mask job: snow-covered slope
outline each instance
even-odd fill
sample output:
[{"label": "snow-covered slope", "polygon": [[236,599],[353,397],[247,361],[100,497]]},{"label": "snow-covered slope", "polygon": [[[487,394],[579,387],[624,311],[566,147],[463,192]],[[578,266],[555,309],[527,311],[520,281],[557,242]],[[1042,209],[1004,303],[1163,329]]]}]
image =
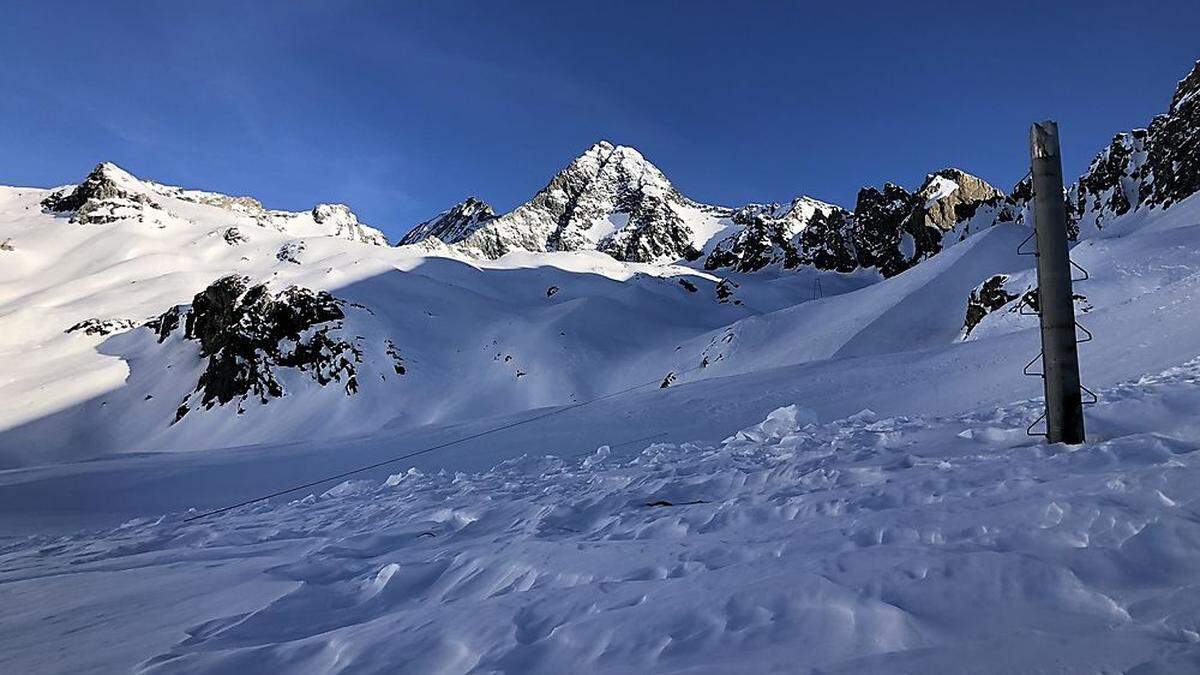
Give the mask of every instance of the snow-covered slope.
[{"label": "snow-covered slope", "polygon": [[719,443],[664,442],[631,452],[605,446],[577,457],[547,457],[548,446],[476,474],[398,469],[390,478],[347,481],[276,505],[242,510],[188,523],[177,513],[139,518],[105,530],[58,536],[36,535],[0,547],[0,586],[6,594],[0,661],[6,671],[286,672],[708,672],[1019,672],[1192,672],[1199,666],[1195,558],[1200,552],[1194,486],[1200,478],[1200,440],[1191,413],[1200,402],[1200,365],[1195,362],[1106,389],[1089,418],[1095,442],[1076,447],[1034,445],[1022,430],[1039,412],[1036,401],[967,414],[882,416],[868,411],[821,423],[803,406],[784,407]]},{"label": "snow-covered slope", "polygon": [[[0,588],[0,671],[389,672],[772,672],[1027,672],[1189,672],[1200,667],[1195,565],[1196,404],[1200,401],[1200,237],[1198,68],[1181,83],[1166,114],[1105,150],[1068,194],[1079,240],[1071,255],[1091,273],[1075,287],[1081,320],[1097,337],[1080,348],[1084,381],[1101,395],[1087,412],[1088,444],[1051,447],[1025,434],[1040,412],[1041,382],[1020,370],[1039,351],[1037,326],[1015,308],[1033,289],[1032,259],[1016,252],[1029,233],[1027,180],[1006,196],[961,170],[933,172],[914,192],[895,185],[864,189],[853,211],[811,199],[732,210],[690,202],[634,150],[600,143],[525,205],[496,219],[462,211],[429,227],[432,237],[393,248],[343,206],[319,206],[308,213],[269,211],[253,200],[160,185],[103,163],[79,185],[56,189],[0,188]],[[301,491],[196,521],[184,517],[296,485]],[[347,482],[317,480],[369,465]]]},{"label": "snow-covered slope", "polygon": [[[0,272],[0,351],[7,376],[0,381],[0,466],[26,465],[124,452],[225,446],[303,438],[326,438],[373,431],[386,424],[408,426],[476,418],[577,401],[648,377],[628,367],[628,359],[788,301],[787,281],[766,291],[754,311],[739,298],[717,293],[718,278],[689,269],[625,264],[597,252],[536,255],[517,252],[497,261],[466,262],[444,247],[382,246],[343,209],[318,207],[309,215],[265,210],[252,200],[157,185],[105,163],[79,186],[52,190],[0,188],[0,236],[8,242]],[[187,323],[198,301],[217,306],[214,335],[204,336]],[[326,319],[295,323],[295,317],[309,316],[304,300],[328,293]],[[222,290],[219,279],[238,278],[238,293]]]}]

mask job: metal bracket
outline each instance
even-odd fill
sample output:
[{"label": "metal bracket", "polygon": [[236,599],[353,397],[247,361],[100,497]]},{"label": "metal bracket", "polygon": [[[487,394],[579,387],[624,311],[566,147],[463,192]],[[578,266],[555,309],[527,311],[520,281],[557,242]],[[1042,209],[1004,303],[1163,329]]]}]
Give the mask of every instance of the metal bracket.
[{"label": "metal bracket", "polygon": [[1046,412],[1044,410],[1041,415],[1040,415],[1027,427],[1026,432],[1028,436],[1035,437],[1040,436],[1045,437],[1048,432],[1034,433],[1033,428],[1040,422],[1044,420],[1046,416]]},{"label": "metal bracket", "polygon": [[1083,339],[1076,338],[1076,345],[1081,344],[1092,341],[1094,338],[1094,334],[1085,327],[1076,321],[1075,323],[1075,327],[1084,332],[1086,337]]},{"label": "metal bracket", "polygon": [[1016,252],[1018,255],[1027,256],[1038,256],[1038,253],[1036,249],[1036,241],[1035,244],[1035,249],[1031,251],[1022,251],[1023,247],[1032,239],[1036,236],[1036,231],[1032,231],[1017,247]]},{"label": "metal bracket", "polygon": [[1068,259],[1071,266],[1083,273],[1084,276],[1080,278],[1072,278],[1072,282],[1075,283],[1083,281],[1090,279],[1090,275],[1088,271],[1084,268],[1072,260]]},{"label": "metal bracket", "polygon": [[1023,374],[1027,376],[1044,377],[1044,372],[1030,372],[1030,368],[1042,358],[1044,353],[1040,351],[1023,369]]},{"label": "metal bracket", "polygon": [[1083,405],[1092,405],[1097,403],[1099,399],[1097,394],[1085,386],[1081,384],[1080,387],[1081,391],[1088,394],[1093,398],[1089,401],[1083,401]]}]

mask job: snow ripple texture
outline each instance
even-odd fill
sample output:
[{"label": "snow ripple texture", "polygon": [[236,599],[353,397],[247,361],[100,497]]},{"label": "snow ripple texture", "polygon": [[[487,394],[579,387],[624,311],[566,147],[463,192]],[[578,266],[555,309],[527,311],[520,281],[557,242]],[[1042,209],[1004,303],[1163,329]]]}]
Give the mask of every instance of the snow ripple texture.
[{"label": "snow ripple texture", "polygon": [[10,540],[0,548],[0,594],[6,598],[0,670],[19,673],[41,644],[75,645],[104,670],[121,665],[149,672],[689,672],[962,672],[1028,672],[1054,664],[1055,672],[1191,672],[1200,666],[1200,525],[1197,518],[1199,358],[1179,368],[1109,388],[1089,416],[1093,442],[1080,446],[1046,445],[1025,436],[1025,426],[1040,412],[1037,400],[955,417],[879,417],[869,411],[820,425],[808,410],[791,405],[714,446],[656,444],[630,456],[604,447],[579,461],[528,455],[479,474],[400,472],[384,482],[350,481],[295,501],[247,508],[186,524],[181,513],[127,523],[110,531]]}]

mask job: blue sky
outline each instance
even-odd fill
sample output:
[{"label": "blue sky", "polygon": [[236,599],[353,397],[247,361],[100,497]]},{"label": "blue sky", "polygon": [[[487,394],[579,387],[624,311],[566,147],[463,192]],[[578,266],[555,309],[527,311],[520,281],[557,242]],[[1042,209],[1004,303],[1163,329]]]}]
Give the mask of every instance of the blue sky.
[{"label": "blue sky", "polygon": [[1200,2],[1181,2],[934,3],[474,2],[5,3],[0,36],[0,183],[46,186],[78,181],[97,161],[112,160],[137,174],[166,182],[258,197],[270,208],[304,209],[319,201],[341,201],[394,237],[470,194],[506,211],[529,197],[572,157],[600,138],[638,147],[690,197],[713,203],[786,200],[801,193],[851,206],[858,187],[890,180],[913,187],[929,171],[953,164],[1007,188],[1027,170],[1026,130],[1032,119],[1057,118],[1062,129],[1067,174],[1076,176],[1116,131],[1144,125],[1166,107],[1175,84],[1200,56]]}]

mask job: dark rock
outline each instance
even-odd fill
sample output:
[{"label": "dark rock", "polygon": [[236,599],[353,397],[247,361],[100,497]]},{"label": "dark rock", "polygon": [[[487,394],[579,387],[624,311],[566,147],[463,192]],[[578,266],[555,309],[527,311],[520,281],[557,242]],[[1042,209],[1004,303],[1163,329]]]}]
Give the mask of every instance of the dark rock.
[{"label": "dark rock", "polygon": [[400,354],[398,349],[391,339],[386,340],[386,354],[393,359],[393,366],[394,370],[397,375],[403,375],[407,373],[404,360]]},{"label": "dark rock", "polygon": [[276,254],[276,258],[281,262],[290,262],[296,264],[301,264],[300,257],[303,254],[307,247],[304,241],[287,242],[279,248]]},{"label": "dark rock", "polygon": [[117,319],[103,320],[95,318],[90,318],[75,324],[63,332],[68,334],[81,331],[88,335],[98,335],[105,336],[120,331],[132,329],[138,325],[136,321],[128,319]]},{"label": "dark rock", "polygon": [[235,227],[230,227],[225,229],[222,236],[225,242],[230,245],[236,245],[248,242],[248,239],[245,235],[240,232],[239,228]]},{"label": "dark rock", "polygon": [[416,226],[399,241],[398,245],[414,244],[430,237],[434,237],[445,243],[454,243],[462,240],[496,217],[492,207],[487,203],[470,196],[463,202]]},{"label": "dark rock", "polygon": [[136,189],[137,180],[111,163],[101,163],[74,189],[55,191],[40,203],[48,211],[61,213],[72,212],[71,222],[90,224],[107,224],[139,211],[141,206],[158,208],[148,195]]},{"label": "dark rock", "polygon": [[[196,295],[191,305],[174,307],[146,324],[163,341],[183,324],[182,339],[198,341],[200,357],[207,362],[194,390],[200,394],[200,403],[207,408],[254,396],[264,403],[285,393],[274,373],[278,368],[290,368],[306,373],[322,387],[336,381],[342,383],[347,394],[354,394],[358,388],[356,365],[362,362],[362,350],[353,342],[337,336],[333,331],[340,328],[345,315],[338,300],[325,291],[317,292],[294,286],[272,295],[264,284],[250,286],[248,278],[234,275],[221,278]],[[176,421],[187,415],[190,395],[177,412]]]},{"label": "dark rock", "polygon": [[715,296],[718,302],[723,304],[729,302],[733,299],[734,291],[740,286],[735,282],[728,279],[722,279],[714,288]]},{"label": "dark rock", "polygon": [[1004,283],[1008,280],[1009,276],[1004,274],[999,274],[991,277],[971,291],[968,299],[968,303],[964,325],[963,339],[990,313],[1000,309],[1017,298],[1017,294],[1008,292],[1004,287]]}]

